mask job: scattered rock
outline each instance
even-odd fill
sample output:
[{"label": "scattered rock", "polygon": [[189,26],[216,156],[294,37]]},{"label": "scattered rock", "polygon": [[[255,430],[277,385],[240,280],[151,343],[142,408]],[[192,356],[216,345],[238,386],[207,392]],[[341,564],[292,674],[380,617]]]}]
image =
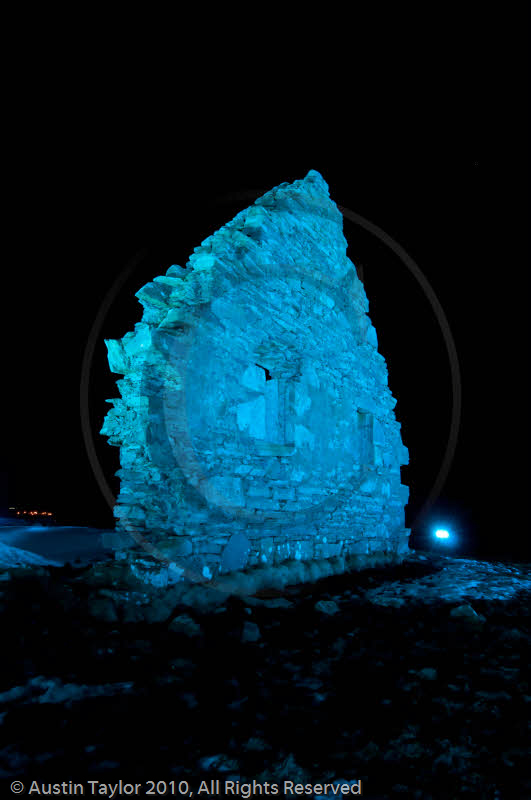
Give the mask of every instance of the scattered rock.
[{"label": "scattered rock", "polygon": [[268,744],[262,739],[258,737],[251,737],[244,746],[245,751],[261,752],[270,749],[270,745]]},{"label": "scattered rock", "polygon": [[106,696],[130,692],[133,688],[133,682],[127,682],[99,685],[90,685],[64,684],[59,678],[49,678],[41,675],[33,678],[23,687],[15,687],[0,695],[0,702],[9,703],[22,698],[24,703],[55,704],[64,703],[68,706],[71,702],[83,700],[89,697]]},{"label": "scattered rock", "polygon": [[320,600],[314,606],[316,610],[328,615],[333,615],[339,612],[340,610],[338,606],[334,601],[330,600]]},{"label": "scattered rock", "polygon": [[500,633],[499,638],[502,642],[514,643],[519,642],[527,641],[529,637],[517,628],[511,628],[513,629],[504,630]]},{"label": "scattered rock", "polygon": [[183,634],[191,638],[201,637],[203,633],[200,625],[187,614],[181,614],[173,619],[168,626],[170,631],[176,633]]},{"label": "scattered rock", "polygon": [[375,599],[375,598],[369,596],[369,600],[372,602],[376,602],[380,605],[397,608],[403,607],[406,603],[406,599],[398,597],[388,597]]},{"label": "scattered rock", "polygon": [[323,682],[315,678],[309,677],[307,678],[302,678],[297,680],[297,686],[315,691],[319,689],[323,686]]},{"label": "scattered rock", "polygon": [[253,642],[258,641],[261,637],[261,633],[259,628],[257,624],[249,621],[245,621],[243,627],[241,640],[244,642]]},{"label": "scattered rock", "polygon": [[274,598],[268,599],[256,598],[246,598],[246,602],[250,605],[260,606],[272,609],[276,609],[280,608],[287,609],[294,607],[294,603],[290,601],[285,598]]},{"label": "scattered rock", "polygon": [[189,673],[193,671],[194,665],[192,661],[187,659],[181,658],[176,658],[170,661],[171,669],[176,671],[180,673]]},{"label": "scattered rock", "polygon": [[356,756],[360,763],[378,758],[381,754],[380,749],[372,740],[366,746],[356,752]]},{"label": "scattered rock", "polygon": [[421,679],[429,681],[433,681],[437,679],[438,675],[437,670],[433,668],[427,667],[420,670],[417,674]]},{"label": "scattered rock", "polygon": [[486,622],[485,617],[479,614],[468,604],[464,604],[453,609],[450,613],[450,617],[461,619],[466,622],[480,626]]},{"label": "scattered rock", "polygon": [[231,710],[231,711],[240,710],[242,707],[249,699],[246,695],[245,697],[241,697],[237,699],[232,702],[228,703],[227,708]]},{"label": "scattered rock", "polygon": [[298,765],[293,754],[290,753],[280,764],[274,772],[274,778],[278,781],[285,779],[288,780],[293,780],[294,782],[301,783],[305,782],[309,776],[308,772],[303,768]]},{"label": "scattered rock", "polygon": [[200,758],[197,763],[200,768],[205,771],[214,770],[220,772],[229,772],[233,770],[238,770],[239,766],[237,761],[224,754],[217,754]]},{"label": "scattered rock", "polygon": [[331,652],[334,657],[341,657],[344,653],[348,644],[344,638],[338,638],[334,643],[331,648]]},{"label": "scattered rock", "polygon": [[185,692],[180,695],[182,699],[188,707],[191,710],[196,708],[199,704],[197,699],[192,692]]}]

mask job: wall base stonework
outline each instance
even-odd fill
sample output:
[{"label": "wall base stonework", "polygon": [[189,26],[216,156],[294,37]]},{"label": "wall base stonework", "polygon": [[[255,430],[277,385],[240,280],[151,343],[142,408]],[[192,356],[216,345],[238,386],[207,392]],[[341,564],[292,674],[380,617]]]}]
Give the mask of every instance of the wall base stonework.
[{"label": "wall base stonework", "polygon": [[141,583],[163,586],[198,583],[207,585],[210,581],[215,584],[226,575],[234,575],[241,570],[247,570],[282,567],[288,563],[332,562],[336,564],[342,563],[348,568],[364,569],[379,563],[399,563],[408,551],[409,531],[402,531],[392,536],[374,532],[372,537],[361,534],[351,537],[339,533],[322,536],[317,533],[309,534],[302,538],[272,530],[269,535],[263,531],[253,539],[248,539],[242,532],[217,538],[165,537],[159,541],[146,539],[144,548],[126,534],[108,534],[104,542],[115,549],[116,559],[127,564]]},{"label": "wall base stonework", "polygon": [[[211,579],[194,582],[183,580],[173,583],[175,575],[171,567],[161,570],[161,563],[147,558],[140,558],[128,564],[121,560],[93,566],[91,582],[97,587],[101,585],[99,593],[111,598],[124,622],[167,622],[178,606],[186,606],[211,611],[224,604],[229,596],[249,596],[270,590],[281,591],[290,586],[315,582],[323,578],[349,573],[353,574],[353,589],[355,585],[355,573],[364,570],[399,565],[410,551],[407,547],[401,554],[378,552],[368,555],[354,555],[304,561],[289,560],[274,566],[258,566],[242,571],[236,571]],[[109,583],[115,588],[109,590]]]}]

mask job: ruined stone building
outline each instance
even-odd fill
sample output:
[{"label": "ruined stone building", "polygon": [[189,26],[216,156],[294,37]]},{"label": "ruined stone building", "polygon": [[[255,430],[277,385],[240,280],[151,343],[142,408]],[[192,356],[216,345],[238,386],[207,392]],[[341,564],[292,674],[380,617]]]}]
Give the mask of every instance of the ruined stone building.
[{"label": "ruined stone building", "polygon": [[129,562],[138,575],[151,582],[211,581],[230,571],[329,560],[338,572],[350,564],[360,566],[398,561],[409,548],[403,513],[409,489],[401,484],[400,465],[408,464],[408,452],[402,443],[384,358],[378,351],[376,333],[368,316],[368,298],[347,253],[340,214],[321,175],[312,169],[304,179],[273,188],[196,247],[185,268],[173,266],[136,293],[143,307],[142,320],[123,339],[107,341],[110,370],[123,376],[117,383],[121,398],[112,400],[101,433],[120,449],[120,491],[115,510],[121,545],[115,555]]}]

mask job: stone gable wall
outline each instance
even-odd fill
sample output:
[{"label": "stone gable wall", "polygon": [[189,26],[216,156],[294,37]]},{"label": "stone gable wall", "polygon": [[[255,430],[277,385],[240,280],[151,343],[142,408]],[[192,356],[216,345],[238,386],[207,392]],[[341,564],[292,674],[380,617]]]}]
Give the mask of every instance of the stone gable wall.
[{"label": "stone gable wall", "polygon": [[145,310],[141,322],[121,340],[107,342],[111,370],[124,376],[117,384],[121,395],[107,415],[102,431],[121,450],[120,493],[115,510],[118,532],[137,534],[136,547],[120,554],[152,573],[161,562],[172,564],[170,580],[207,579],[232,570],[279,562],[365,555],[400,558],[407,549],[409,532],[403,525],[408,489],[400,483],[400,465],[408,462],[407,450],[402,443],[384,358],[378,353],[376,333],[367,314],[368,301],[353,264],[347,257],[340,212],[328,196],[328,188],[319,173],[311,171],[304,180],[274,188],[196,248],[185,269],[175,266],[136,293]]}]

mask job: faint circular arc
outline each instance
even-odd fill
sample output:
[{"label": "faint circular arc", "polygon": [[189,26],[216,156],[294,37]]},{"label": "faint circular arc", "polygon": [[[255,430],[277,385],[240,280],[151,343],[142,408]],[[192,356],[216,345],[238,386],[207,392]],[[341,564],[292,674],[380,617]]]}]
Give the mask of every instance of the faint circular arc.
[{"label": "faint circular arc", "polygon": [[[420,285],[432,308],[442,332],[450,363],[452,390],[452,408],[449,437],[441,466],[428,496],[412,524],[412,528],[419,525],[425,517],[437,498],[447,478],[456,450],[461,417],[462,391],[459,363],[455,343],[448,320],[434,290],[422,271],[401,245],[382,229],[362,216],[338,204],[337,207],[344,217],[363,228],[380,240],[391,249],[408,269]],[[83,438],[89,460],[99,487],[107,503],[112,511],[116,501],[111,488],[106,479],[96,452],[89,412],[89,386],[92,363],[95,349],[103,324],[113,302],[123,286],[147,252],[144,248],[137,253],[115,280],[102,302],[90,331],[82,362],[80,388],[80,403],[81,423]],[[256,195],[256,192],[242,192],[233,194],[223,199],[227,201]]]}]

